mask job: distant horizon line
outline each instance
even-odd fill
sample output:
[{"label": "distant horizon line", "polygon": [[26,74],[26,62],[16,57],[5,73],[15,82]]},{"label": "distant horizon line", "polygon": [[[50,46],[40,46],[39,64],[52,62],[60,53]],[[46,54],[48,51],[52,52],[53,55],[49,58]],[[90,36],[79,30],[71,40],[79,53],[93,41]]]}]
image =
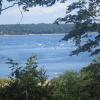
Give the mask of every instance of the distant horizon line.
[{"label": "distant horizon line", "polygon": [[23,23],[19,24],[0,24],[1,25],[32,25],[30,24],[34,25],[45,24],[49,24],[62,25],[72,24],[74,23],[66,23],[68,24],[64,23],[66,24],[62,23],[60,24],[52,23]]}]

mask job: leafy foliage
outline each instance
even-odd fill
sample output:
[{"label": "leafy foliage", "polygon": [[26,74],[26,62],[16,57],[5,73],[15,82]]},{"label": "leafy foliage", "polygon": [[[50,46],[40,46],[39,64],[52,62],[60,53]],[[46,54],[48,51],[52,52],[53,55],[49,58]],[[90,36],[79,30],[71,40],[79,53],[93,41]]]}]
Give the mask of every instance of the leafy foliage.
[{"label": "leafy foliage", "polygon": [[2,6],[4,2],[4,0],[0,0],[0,13],[4,10],[5,10],[16,5],[21,6],[22,6],[23,10],[26,11],[30,11],[28,9],[29,7],[40,6],[51,6],[57,2],[58,1],[63,2],[66,0],[6,0],[6,2],[11,3],[12,3],[12,5],[5,8],[2,8]]},{"label": "leafy foliage", "polygon": [[52,80],[51,83],[54,88],[53,89],[53,93],[52,97],[53,95],[53,100],[78,100],[79,95],[79,91],[78,87],[79,89],[77,82],[78,84],[79,78],[78,73],[69,71],[67,71],[59,77],[55,79]]},{"label": "leafy foliage", "polygon": [[86,99],[84,100],[90,100],[88,99],[92,100],[96,100],[100,98],[100,94],[99,96],[100,90],[100,61],[98,58],[97,60],[86,67],[82,69],[80,75],[81,73],[81,78],[83,83],[81,85],[81,96],[82,100]]},{"label": "leafy foliage", "polygon": [[99,54],[100,52],[100,47],[99,49],[100,45],[100,0],[78,0],[78,1],[71,3],[68,7],[66,12],[66,16],[63,18],[59,18],[55,21],[58,23],[64,22],[65,23],[74,23],[75,26],[73,30],[68,33],[70,34],[68,34],[62,39],[68,41],[66,40],[72,39],[75,43],[75,44],[78,48],[76,50],[72,51],[71,55],[77,54],[75,55],[77,55],[81,52],[89,52],[91,56],[96,55],[94,54]]},{"label": "leafy foliage", "polygon": [[[10,60],[10,62],[13,66],[11,68],[13,69],[10,80],[0,80],[0,100],[38,100],[36,99],[41,100],[99,100],[100,98],[100,58],[99,58],[95,60],[90,64],[86,67],[82,68],[80,72],[78,73],[71,71],[67,71],[62,74],[59,76],[50,80],[47,80],[47,76],[45,70],[43,69],[37,69],[37,64],[35,56],[31,56],[27,61],[26,65],[23,69],[17,66],[20,66],[12,60]],[[15,67],[13,68],[14,65],[15,63]]]},{"label": "leafy foliage", "polygon": [[23,100],[21,99],[26,100],[46,100],[48,97],[48,100],[49,100],[49,98],[50,92],[48,91],[49,87],[49,83],[47,82],[46,84],[47,78],[47,76],[44,69],[37,69],[38,65],[37,67],[36,57],[34,56],[33,56],[28,59],[26,64],[24,68],[22,68],[17,64],[19,63],[15,63],[13,60],[9,60],[9,63],[12,64],[11,69],[12,67],[12,71],[10,79],[11,79],[11,83],[9,85],[5,86],[4,87],[0,89],[0,99],[3,100]]},{"label": "leafy foliage", "polygon": [[99,100],[100,96],[99,94],[100,92],[100,59],[97,59],[94,61],[86,67],[82,68],[80,72],[79,73],[66,71],[65,73],[56,78],[51,81],[51,83],[53,87],[53,95],[52,93],[53,99],[51,100]]}]

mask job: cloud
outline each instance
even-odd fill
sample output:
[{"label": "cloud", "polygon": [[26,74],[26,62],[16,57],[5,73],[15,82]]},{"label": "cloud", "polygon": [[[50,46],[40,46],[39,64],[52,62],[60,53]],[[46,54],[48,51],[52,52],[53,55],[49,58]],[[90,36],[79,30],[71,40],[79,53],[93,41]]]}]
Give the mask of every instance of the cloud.
[{"label": "cloud", "polygon": [[[39,6],[28,9],[31,11],[28,12],[24,12],[23,10],[23,16],[24,16],[21,22],[22,23],[53,23],[58,17],[62,17],[65,16],[66,8],[66,3],[57,3],[51,7],[41,7]],[[14,7],[9,9],[5,11],[4,11],[0,17],[0,24],[14,24],[19,23],[19,22],[21,18],[21,14],[18,8],[19,7]]]},{"label": "cloud", "polygon": [[[24,12],[22,13],[26,16],[35,15],[35,14],[39,15],[44,14],[42,15],[47,14],[52,14],[61,12],[65,12],[66,8],[66,3],[56,3],[54,6],[50,7],[39,7],[41,6],[34,7],[29,9],[29,12]],[[15,16],[19,14],[20,14],[20,12],[18,8],[16,7],[12,9],[6,14],[10,16]]]}]

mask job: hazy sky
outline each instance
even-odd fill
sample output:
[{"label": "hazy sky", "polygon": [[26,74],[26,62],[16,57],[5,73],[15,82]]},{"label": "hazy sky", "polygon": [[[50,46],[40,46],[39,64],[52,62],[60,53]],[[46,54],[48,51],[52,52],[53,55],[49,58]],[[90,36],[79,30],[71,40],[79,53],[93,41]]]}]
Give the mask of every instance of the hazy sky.
[{"label": "hazy sky", "polygon": [[[59,3],[57,3],[51,7],[35,7],[31,8],[29,12],[23,12],[23,17],[24,15],[22,22],[21,20],[22,25],[24,22],[24,24],[35,23],[53,23],[56,19],[56,18],[65,16],[66,8],[66,3],[61,3],[63,4]],[[15,8],[11,8],[5,11],[4,10],[0,16],[0,24],[18,24],[20,22],[21,16],[20,12],[18,8],[19,7],[13,7]]]}]

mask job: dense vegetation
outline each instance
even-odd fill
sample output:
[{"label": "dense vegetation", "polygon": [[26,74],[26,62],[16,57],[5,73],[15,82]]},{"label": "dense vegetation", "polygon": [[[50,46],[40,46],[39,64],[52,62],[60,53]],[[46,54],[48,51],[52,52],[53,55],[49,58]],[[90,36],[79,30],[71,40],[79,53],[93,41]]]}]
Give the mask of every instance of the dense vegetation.
[{"label": "dense vegetation", "polygon": [[74,27],[73,26],[72,24],[65,24],[67,25],[63,24],[58,25],[56,24],[16,24],[14,25],[0,25],[0,35],[6,34],[11,35],[17,35],[32,34],[44,34],[59,33],[68,33],[70,31],[72,31],[70,30]]},{"label": "dense vegetation", "polygon": [[13,66],[11,66],[12,72],[9,80],[0,80],[0,100],[39,100],[99,100],[100,98],[100,59],[98,59],[94,61],[89,65],[86,67],[82,68],[80,72],[79,73],[71,71],[67,71],[62,74],[56,78],[51,79],[53,80],[48,80],[47,77],[46,73],[44,69],[40,69],[36,68],[38,67],[35,56],[33,56],[28,59],[26,64],[24,67],[20,67],[20,65],[12,60],[9,60],[9,62],[7,62]]}]

